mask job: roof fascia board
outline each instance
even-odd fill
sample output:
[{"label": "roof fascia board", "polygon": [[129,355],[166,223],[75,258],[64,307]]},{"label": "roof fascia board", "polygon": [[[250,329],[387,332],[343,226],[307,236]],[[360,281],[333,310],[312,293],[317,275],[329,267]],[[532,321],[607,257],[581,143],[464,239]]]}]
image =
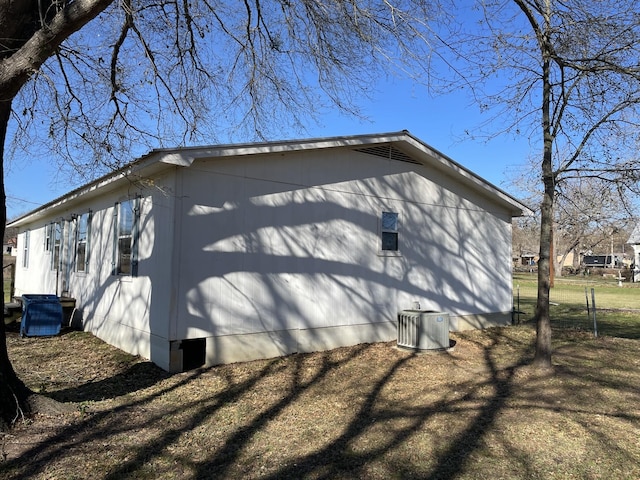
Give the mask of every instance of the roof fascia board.
[{"label": "roof fascia board", "polygon": [[444,154],[418,139],[406,131],[404,142],[423,154],[417,158],[424,163],[435,163],[440,166],[443,170],[455,173],[459,177],[467,184],[496,197],[503,203],[507,204],[510,208],[514,216],[528,216],[533,215],[533,211],[529,207],[486,180],[471,171]]},{"label": "roof fascia board", "polygon": [[8,223],[7,227],[20,227],[61,211],[65,211],[73,208],[77,201],[90,199],[108,192],[128,183],[133,183],[170,167],[176,163],[161,162],[151,154],[118,170],[109,173],[89,183],[79,187]]},{"label": "roof fascia board", "polygon": [[466,184],[495,197],[508,206],[514,216],[532,214],[530,209],[517,200],[440,152],[403,130],[398,132],[284,141],[237,144],[197,147],[185,147],[166,149],[155,149],[119,170],[107,174],[56,199],[21,217],[10,222],[8,226],[19,227],[30,223],[55,211],[72,208],[76,200],[88,198],[114,188],[126,182],[133,182],[172,167],[190,167],[196,159],[264,154],[346,147],[353,147],[389,143],[401,144],[410,150],[424,166],[435,166],[445,171],[451,172]]},{"label": "roof fascia board", "polygon": [[189,166],[197,159],[223,157],[292,152],[306,150],[319,150],[328,148],[361,146],[371,144],[387,143],[400,141],[406,135],[403,131],[398,133],[360,135],[314,139],[283,141],[224,145],[197,147],[185,147],[177,149],[159,149],[152,151],[150,155],[157,154],[160,162],[182,166]]}]

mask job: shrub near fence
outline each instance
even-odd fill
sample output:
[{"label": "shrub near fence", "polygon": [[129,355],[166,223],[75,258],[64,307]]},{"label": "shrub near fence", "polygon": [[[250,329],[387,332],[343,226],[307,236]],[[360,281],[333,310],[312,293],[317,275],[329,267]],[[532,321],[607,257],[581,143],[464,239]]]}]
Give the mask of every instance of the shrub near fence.
[{"label": "shrub near fence", "polygon": [[[596,279],[573,276],[555,279],[554,286],[550,292],[552,326],[558,328],[573,328],[594,331],[594,298],[595,300],[595,318],[598,332],[604,335],[615,335],[636,338],[640,337],[640,283],[623,282],[620,287],[616,278],[600,278]],[[537,276],[529,274],[514,274],[514,310],[524,312],[519,315],[514,313],[514,320],[524,322],[531,320],[534,314],[537,295]],[[634,332],[627,332],[630,328]]]}]

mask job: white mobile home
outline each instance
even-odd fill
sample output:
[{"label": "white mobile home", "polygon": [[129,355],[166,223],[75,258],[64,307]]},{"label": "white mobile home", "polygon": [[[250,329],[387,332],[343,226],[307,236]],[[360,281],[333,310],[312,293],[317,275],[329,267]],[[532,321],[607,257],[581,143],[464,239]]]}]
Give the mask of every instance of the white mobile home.
[{"label": "white mobile home", "polygon": [[122,350],[147,357],[166,370],[177,371],[195,366],[263,358],[395,338],[397,311],[420,305],[422,309],[449,312],[452,331],[509,323],[512,306],[511,219],[528,210],[525,206],[405,131],[395,133],[290,141],[155,150],[120,170],[101,178],[11,222],[19,231],[15,295],[45,293],[76,298],[75,323]]}]

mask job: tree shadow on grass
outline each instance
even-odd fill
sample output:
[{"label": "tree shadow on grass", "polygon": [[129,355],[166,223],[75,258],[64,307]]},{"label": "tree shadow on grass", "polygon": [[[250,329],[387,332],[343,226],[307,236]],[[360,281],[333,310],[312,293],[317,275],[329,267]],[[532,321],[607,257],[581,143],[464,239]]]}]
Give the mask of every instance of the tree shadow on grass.
[{"label": "tree shadow on grass", "polygon": [[[290,465],[280,469],[266,478],[273,480],[287,478],[362,478],[367,476],[367,466],[401,445],[424,428],[430,419],[439,414],[451,414],[467,409],[463,404],[476,394],[478,386],[473,387],[460,399],[449,398],[445,393],[440,400],[434,403],[409,409],[384,405],[380,402],[382,389],[392,380],[394,374],[412,357],[408,356],[398,360],[389,366],[386,372],[372,388],[356,414],[338,438],[319,450],[303,457],[298,458]],[[449,448],[436,459],[434,468],[429,471],[422,471],[418,465],[407,463],[394,465],[391,469],[400,478],[416,478],[445,479],[454,478],[464,470],[473,452],[479,447],[486,432],[489,431],[497,416],[503,409],[512,392],[512,378],[517,366],[500,371],[491,359],[491,350],[497,339],[484,350],[484,357],[491,376],[488,382],[482,383],[493,385],[494,393],[477,412],[475,418],[450,444]],[[354,448],[354,442],[363,436],[378,422],[399,420],[404,426],[388,432],[384,440],[371,449],[360,452]],[[206,472],[217,463],[215,457],[200,468],[198,478],[206,478]]]},{"label": "tree shadow on grass", "polygon": [[[294,386],[281,399],[249,424],[240,428],[225,442],[223,447],[217,450],[213,457],[197,467],[196,478],[225,478],[226,472],[232,465],[242,451],[244,446],[268,421],[289,405],[305,391],[338,367],[352,360],[368,347],[364,344],[354,347],[351,355],[341,361],[333,361],[329,359],[329,353],[318,353],[324,357],[321,368],[308,380],[299,380],[302,373],[304,355],[293,355],[288,358],[295,363],[294,368],[295,373]],[[148,457],[161,454],[170,444],[176,441],[185,431],[193,429],[202,424],[216,412],[225,406],[232,404],[254,386],[261,379],[273,373],[279,363],[277,359],[271,362],[262,370],[260,374],[230,388],[221,394],[214,396],[208,404],[202,406],[191,418],[190,422],[181,428],[164,433],[163,438],[139,449],[134,457],[104,478],[113,480],[119,479],[140,468]]]},{"label": "tree shadow on grass", "polygon": [[[500,342],[514,330],[498,330],[486,332],[473,347],[477,351],[473,365],[480,373],[464,374],[454,387],[429,383],[429,377],[419,378],[421,388],[406,390],[418,395],[407,402],[393,400],[389,395],[403,381],[412,376],[414,367],[442,364],[448,368],[455,368],[460,359],[445,354],[440,362],[422,361],[409,352],[368,356],[371,345],[353,347],[338,355],[328,352],[307,355],[303,354],[243,365],[214,367],[175,377],[164,388],[137,396],[133,400],[110,411],[99,412],[69,426],[28,450],[19,458],[0,464],[0,471],[17,472],[22,478],[45,475],[48,463],[72,452],[75,458],[93,451],[99,459],[101,450],[126,439],[126,456],[118,451],[118,462],[105,461],[105,467],[96,478],[110,479],[158,476],[187,476],[191,478],[235,478],[243,471],[249,477],[267,479],[300,478],[365,478],[379,472],[401,478],[451,479],[474,471],[473,459],[493,435],[515,463],[518,473],[535,472],[533,460],[510,439],[502,439],[497,423],[515,398],[531,409],[583,408],[590,403],[558,407],[555,397],[543,398],[539,383],[524,384],[517,379],[520,368],[531,360],[532,351],[525,335],[519,345],[516,338],[506,346]],[[326,441],[320,437],[313,448],[299,447],[306,437],[300,436],[296,440],[271,437],[273,432],[296,435],[296,431],[280,430],[291,414],[308,417],[301,425],[324,422],[318,413],[344,407],[345,399],[353,401],[343,426],[330,429]],[[564,366],[560,373],[572,380],[579,377],[591,378],[588,370],[581,370],[580,345],[569,344],[557,353]],[[439,443],[428,459],[412,457],[406,453],[419,437],[430,444]],[[457,422],[445,438],[438,439],[438,432],[430,432],[432,419],[441,425],[443,417]],[[316,401],[331,401],[335,392],[323,392],[336,387],[335,395],[342,401],[318,410],[313,410],[313,402],[320,391],[324,395]],[[213,384],[211,378],[223,386],[197,397],[188,392]],[[343,396],[339,390],[362,384],[355,396]],[[262,396],[275,385],[280,390],[273,395]],[[366,373],[369,364],[373,374],[360,378],[356,372]],[[420,402],[419,392],[424,392],[429,401]],[[81,390],[64,394],[80,398]],[[371,358],[383,360],[379,365],[370,364]],[[291,446],[293,454],[277,451]],[[109,379],[117,384],[125,375]],[[298,409],[300,404],[309,406],[311,411]],[[183,446],[195,440],[192,450]],[[518,355],[504,353],[514,348]],[[272,422],[283,422],[274,430]],[[572,388],[573,382],[566,382],[565,388]],[[99,397],[95,392],[85,396]],[[318,435],[313,429],[307,435]],[[173,416],[177,421],[165,422]]]},{"label": "tree shadow on grass", "polygon": [[595,312],[595,323],[594,320],[594,310],[587,311],[584,305],[560,305],[553,308],[551,314],[551,323],[553,328],[560,330],[571,330],[589,332],[593,333],[597,330],[598,336],[606,336],[631,339],[640,339],[640,311],[629,309],[617,309],[597,308]]},{"label": "tree shadow on grass", "polygon": [[124,371],[112,377],[70,388],[55,391],[47,394],[48,397],[59,402],[71,402],[78,403],[90,401],[99,401],[107,399],[111,399],[141,390],[153,386],[162,380],[172,376],[151,362],[139,362],[131,365]]},{"label": "tree shadow on grass", "polygon": [[[435,415],[445,413],[453,414],[478,393],[479,384],[472,385],[466,396],[459,399],[448,398],[446,394],[437,403],[411,408],[394,407],[380,401],[382,391],[392,380],[394,376],[415,355],[407,354],[390,363],[369,389],[367,395],[359,404],[358,410],[339,436],[312,453],[295,458],[275,471],[260,476],[266,479],[301,478],[357,478],[365,476],[368,465],[399,446],[417,432]],[[235,430],[224,442],[202,461],[190,465],[194,478],[230,478],[237,473],[236,468],[243,452],[265,426],[330,373],[362,354],[368,347],[362,346],[342,361],[333,361],[326,354],[321,368],[309,379],[302,379],[303,356],[294,356],[293,385],[273,404],[247,424]],[[477,411],[475,417],[437,460],[432,471],[422,478],[446,479],[455,477],[464,470],[472,454],[478,447],[512,393],[512,379],[517,366],[502,370],[495,365],[491,352],[497,338],[493,343],[485,348],[484,357],[491,378],[481,385],[491,385],[494,393]],[[237,400],[251,384],[244,384],[219,397],[192,416],[189,424],[180,429],[165,433],[162,439],[140,448],[134,457],[108,475],[108,479],[122,478],[142,468],[146,459],[159,455],[184,432],[204,423],[218,409]],[[354,443],[378,423],[400,421],[404,426],[388,432],[384,440],[361,452],[354,448]],[[415,477],[418,473],[415,465],[396,465],[395,470],[403,477]]]},{"label": "tree shadow on grass", "polygon": [[[103,442],[107,439],[121,433],[129,431],[133,434],[141,425],[135,423],[129,424],[110,420],[110,417],[117,418],[151,402],[156,399],[177,390],[198,378],[206,370],[200,369],[187,374],[184,378],[172,385],[159,390],[151,395],[145,395],[134,401],[117,407],[112,410],[104,411],[89,415],[86,419],[62,428],[54,435],[25,452],[18,458],[0,464],[0,472],[19,472],[19,478],[29,478],[41,474],[47,469],[48,463],[72,448],[98,441]],[[229,402],[248,389],[263,376],[269,374],[272,370],[274,362],[266,365],[260,373],[229,389],[217,400],[220,405]],[[134,461],[125,463],[119,467],[115,477],[106,473],[104,478],[126,478],[126,472],[132,472],[144,464],[145,460],[154,453],[155,448],[144,443],[140,450],[142,458],[134,457]],[[178,431],[166,431],[163,435],[164,442],[158,442],[158,452],[182,433],[182,429]],[[176,410],[193,407],[185,403],[176,406]],[[200,415],[194,415],[194,425],[201,419]],[[159,419],[151,417],[149,423]],[[162,411],[163,416],[172,413]],[[87,389],[90,389],[92,384],[88,384]],[[98,396],[92,393],[87,396]]]}]

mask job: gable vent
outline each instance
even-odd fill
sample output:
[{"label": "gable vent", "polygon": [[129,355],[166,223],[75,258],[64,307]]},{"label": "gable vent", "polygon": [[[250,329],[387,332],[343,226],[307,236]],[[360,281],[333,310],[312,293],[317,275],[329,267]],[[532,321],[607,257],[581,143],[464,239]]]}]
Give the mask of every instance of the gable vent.
[{"label": "gable vent", "polygon": [[391,144],[383,144],[381,145],[377,145],[354,149],[359,152],[377,156],[388,159],[393,160],[406,162],[416,164],[421,164],[408,155],[396,148]]}]

